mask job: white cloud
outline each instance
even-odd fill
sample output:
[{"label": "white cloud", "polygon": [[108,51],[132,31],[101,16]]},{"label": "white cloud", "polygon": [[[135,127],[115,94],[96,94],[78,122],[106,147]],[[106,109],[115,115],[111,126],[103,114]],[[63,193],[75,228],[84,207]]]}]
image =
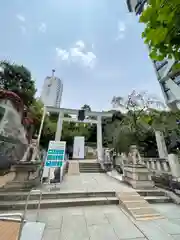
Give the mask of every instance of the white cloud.
[{"label": "white cloud", "polygon": [[95,64],[96,60],[96,56],[93,52],[89,51],[86,50],[85,43],[81,40],[80,40],[76,42],[74,47],[72,47],[68,50],[57,48],[56,49],[57,56],[61,58],[63,60],[68,60],[68,59],[74,62],[80,63],[87,67],[93,68]]},{"label": "white cloud", "polygon": [[119,40],[124,38],[125,36],[126,26],[124,22],[123,21],[119,21],[118,24],[118,37],[117,35],[116,40]]},{"label": "white cloud", "polygon": [[46,23],[42,22],[39,26],[39,28],[38,28],[40,32],[45,33],[47,28]]},{"label": "white cloud", "polygon": [[56,53],[58,57],[60,57],[64,62],[64,60],[68,60],[69,56],[69,52],[63,49],[57,48],[56,49]]},{"label": "white cloud", "polygon": [[16,16],[19,21],[24,22],[25,22],[25,17],[23,15],[19,14],[16,15]]},{"label": "white cloud", "polygon": [[22,25],[19,26],[20,29],[22,34],[24,34],[22,35],[26,34],[27,30],[25,25],[24,27],[26,19],[25,18],[23,15],[19,14],[17,14],[16,17],[19,21],[19,23],[20,21]]},{"label": "white cloud", "polygon": [[75,45],[79,48],[79,49],[84,50],[85,46],[84,42],[82,40],[78,40],[80,41],[77,41]]}]

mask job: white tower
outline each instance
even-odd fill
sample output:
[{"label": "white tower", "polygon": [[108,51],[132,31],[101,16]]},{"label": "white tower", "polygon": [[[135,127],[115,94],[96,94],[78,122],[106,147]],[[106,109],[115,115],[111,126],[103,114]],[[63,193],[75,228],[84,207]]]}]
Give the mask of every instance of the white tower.
[{"label": "white tower", "polygon": [[55,70],[52,70],[52,76],[50,77],[46,77],[46,79],[44,81],[43,87],[41,95],[41,100],[45,106],[60,107],[62,95],[63,90],[63,86],[62,81],[58,78],[54,76]]}]

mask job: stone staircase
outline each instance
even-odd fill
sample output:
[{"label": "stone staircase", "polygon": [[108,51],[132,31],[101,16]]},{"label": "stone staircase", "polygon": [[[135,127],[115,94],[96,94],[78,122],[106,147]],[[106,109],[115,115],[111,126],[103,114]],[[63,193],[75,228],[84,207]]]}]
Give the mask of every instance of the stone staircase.
[{"label": "stone staircase", "polygon": [[[70,207],[81,206],[104,205],[114,204],[118,204],[119,203],[118,199],[115,195],[115,192],[43,192],[42,197],[41,203],[41,207],[42,209],[49,208]],[[8,193],[0,193],[0,211],[13,210],[22,210],[25,208],[27,196],[28,196],[28,192],[20,192],[12,193],[14,192]],[[38,205],[39,194],[32,194],[30,200],[29,199],[28,209],[36,209]]]},{"label": "stone staircase", "polygon": [[[53,208],[66,207],[83,206],[100,205],[119,204],[119,196],[123,195],[123,193],[118,193],[118,194],[114,191],[90,192],[63,192],[57,191],[47,192],[48,191],[42,193],[41,208]],[[0,211],[11,210],[20,210],[25,208],[26,200],[29,192],[0,192]],[[158,203],[171,202],[171,199],[165,195],[165,193],[158,190],[138,190],[136,194],[137,194],[145,201],[151,203]],[[38,204],[39,194],[32,194],[28,205],[28,209],[36,209]]]},{"label": "stone staircase", "polygon": [[79,167],[80,173],[104,173],[104,171],[101,167],[100,163],[96,162],[86,162],[82,161],[84,162],[79,161]]},{"label": "stone staircase", "polygon": [[172,202],[172,199],[168,196],[167,196],[165,192],[162,191],[157,188],[152,189],[136,190],[137,193],[145,199],[143,200],[145,200],[150,203],[168,203]]}]

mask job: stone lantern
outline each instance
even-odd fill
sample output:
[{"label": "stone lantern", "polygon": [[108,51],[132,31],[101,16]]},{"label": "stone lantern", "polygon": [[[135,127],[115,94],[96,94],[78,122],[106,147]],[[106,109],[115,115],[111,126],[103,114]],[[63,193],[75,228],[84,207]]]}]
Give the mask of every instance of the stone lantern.
[{"label": "stone lantern", "polygon": [[128,156],[128,160],[126,164],[124,166],[124,181],[130,184],[133,188],[138,189],[146,189],[153,188],[154,186],[154,182],[152,181],[152,177],[150,172],[145,165],[142,160],[137,147],[136,145],[132,145],[131,147],[130,145],[130,150]]}]

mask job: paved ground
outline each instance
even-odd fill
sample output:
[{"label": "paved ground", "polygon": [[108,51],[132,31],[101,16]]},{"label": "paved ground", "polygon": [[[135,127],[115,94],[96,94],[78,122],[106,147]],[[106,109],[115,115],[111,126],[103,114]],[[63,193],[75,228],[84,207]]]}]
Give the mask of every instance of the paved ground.
[{"label": "paved ground", "polygon": [[[46,223],[46,228],[44,234],[43,240],[148,240],[180,240],[180,209],[178,206],[171,204],[160,204],[156,205],[152,205],[166,215],[167,217],[171,217],[170,219],[164,219],[152,221],[138,222],[134,222],[126,216],[119,206],[112,205],[108,206],[77,207],[69,208],[59,208],[53,209],[41,210],[39,218],[39,221]],[[34,210],[29,210],[27,216],[30,221],[35,221],[36,213]],[[171,218],[173,214],[177,218]]]},{"label": "paved ground", "polygon": [[[48,240],[52,238],[54,240],[58,239],[63,240],[104,240],[108,239],[115,240],[143,240],[147,239],[152,240],[180,240],[180,207],[173,204],[158,204],[153,206],[167,218],[153,221],[138,222],[134,222],[126,216],[119,206],[100,206],[86,207],[78,208],[80,207],[63,209],[47,210],[42,212],[40,218],[41,222],[45,220],[47,224],[43,240]],[[74,176],[67,176],[62,183],[60,187],[60,191],[113,191],[123,192],[126,191],[134,191],[132,188],[104,174],[94,173],[92,174],[82,174]]]},{"label": "paved ground", "polygon": [[[46,228],[44,234],[43,240],[111,240],[136,240],[134,239],[145,240],[143,235],[117,206],[95,206],[93,207],[84,207],[53,209],[45,210],[41,210],[39,220],[44,222],[46,222]],[[35,220],[35,212],[30,210],[28,216],[29,220]]]},{"label": "paved ground", "polygon": [[89,174],[85,173],[81,173],[80,175],[66,176],[62,183],[60,184],[61,185],[57,184],[57,188],[60,188],[60,191],[68,191],[72,192],[81,191],[115,191],[119,192],[126,191],[135,191],[135,190],[123,183],[121,183],[107,175],[102,173],[93,173]]},{"label": "paved ground", "polygon": [[[100,206],[67,208],[45,209],[40,211],[39,221],[46,223],[46,228],[44,234],[43,240],[148,240],[180,240],[180,207],[173,204],[156,204],[152,206],[162,213],[166,218],[161,220],[149,221],[134,222],[121,210],[119,206]],[[119,182],[104,174],[81,174],[77,176],[67,176],[64,180],[60,187],[60,191],[107,191],[112,190],[120,192],[127,191],[134,191],[131,187]],[[30,221],[35,221],[36,214],[36,210],[29,210],[27,216]]]},{"label": "paved ground", "polygon": [[153,207],[158,211],[164,216],[168,218],[171,222],[178,224],[180,227],[180,205],[178,205],[171,203],[164,203],[162,204],[152,204],[151,206]]}]

